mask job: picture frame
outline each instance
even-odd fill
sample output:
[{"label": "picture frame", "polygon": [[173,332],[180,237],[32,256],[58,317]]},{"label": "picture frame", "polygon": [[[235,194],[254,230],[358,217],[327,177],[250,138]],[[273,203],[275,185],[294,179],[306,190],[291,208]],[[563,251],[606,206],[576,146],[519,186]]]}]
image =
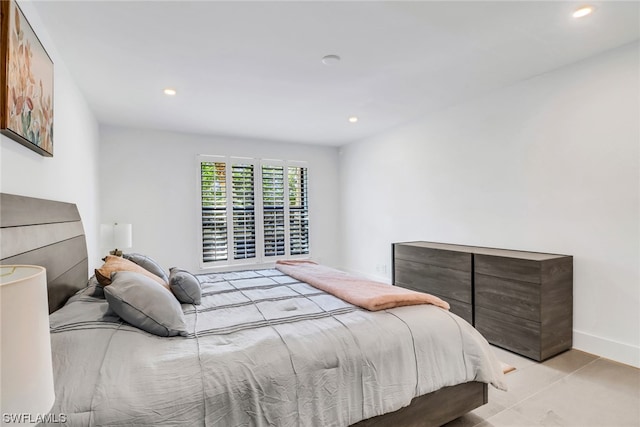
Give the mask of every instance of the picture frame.
[{"label": "picture frame", "polygon": [[1,0],[0,5],[0,55],[2,59],[0,70],[0,133],[18,142],[43,156],[53,157],[53,99],[54,79],[53,74],[54,64],[15,0]]}]

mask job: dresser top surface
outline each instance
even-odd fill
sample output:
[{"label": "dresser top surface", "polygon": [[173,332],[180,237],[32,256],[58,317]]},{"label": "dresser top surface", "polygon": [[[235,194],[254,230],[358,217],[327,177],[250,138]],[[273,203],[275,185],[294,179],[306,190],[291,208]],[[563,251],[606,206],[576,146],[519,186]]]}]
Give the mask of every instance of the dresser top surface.
[{"label": "dresser top surface", "polygon": [[415,241],[413,242],[399,242],[394,244],[434,249],[444,250],[457,252],[472,253],[478,255],[485,255],[532,260],[535,261],[542,261],[566,257],[569,255],[554,254],[524,251],[492,248],[442,243],[421,241]]}]

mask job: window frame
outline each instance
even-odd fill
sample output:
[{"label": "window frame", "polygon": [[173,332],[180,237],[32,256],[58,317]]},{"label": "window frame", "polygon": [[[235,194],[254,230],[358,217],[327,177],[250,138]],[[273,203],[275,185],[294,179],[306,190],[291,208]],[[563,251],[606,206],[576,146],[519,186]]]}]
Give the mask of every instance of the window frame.
[{"label": "window frame", "polygon": [[[307,162],[291,160],[261,159],[231,156],[202,154],[197,156],[198,204],[198,249],[199,265],[202,270],[211,269],[220,269],[228,267],[247,266],[265,267],[271,265],[279,259],[309,259],[312,253],[311,242],[311,214],[308,202],[309,196],[309,167]],[[227,260],[205,261],[203,251],[204,237],[203,239],[202,168],[202,162],[214,162],[225,163],[226,179],[226,192]],[[234,259],[233,220],[233,195],[232,176],[231,172],[234,164],[252,164],[254,168],[254,206],[256,247],[254,258]],[[283,167],[284,217],[284,239],[285,251],[283,255],[265,256],[265,235],[263,188],[263,166]],[[308,226],[307,231],[308,250],[306,254],[291,255],[289,180],[289,167],[300,167],[305,168],[307,176],[307,185],[306,189]]]}]

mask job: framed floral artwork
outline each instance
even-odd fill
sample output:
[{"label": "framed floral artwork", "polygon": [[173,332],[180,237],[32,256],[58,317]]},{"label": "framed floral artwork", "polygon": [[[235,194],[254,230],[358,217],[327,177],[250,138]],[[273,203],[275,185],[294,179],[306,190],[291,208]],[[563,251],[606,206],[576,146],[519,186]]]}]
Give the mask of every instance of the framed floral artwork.
[{"label": "framed floral artwork", "polygon": [[53,63],[17,4],[14,0],[7,1],[1,0],[0,5],[1,18],[0,25],[0,55],[2,59],[0,70],[0,132],[5,135],[44,156],[53,157]]}]

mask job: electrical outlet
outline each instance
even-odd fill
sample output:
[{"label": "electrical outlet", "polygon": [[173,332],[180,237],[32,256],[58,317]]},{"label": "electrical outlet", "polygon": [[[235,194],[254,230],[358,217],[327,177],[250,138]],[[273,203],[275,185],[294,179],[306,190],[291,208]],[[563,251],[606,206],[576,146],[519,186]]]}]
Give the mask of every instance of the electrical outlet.
[{"label": "electrical outlet", "polygon": [[388,270],[388,266],[385,264],[377,264],[376,267],[376,272],[380,274],[387,275]]}]

